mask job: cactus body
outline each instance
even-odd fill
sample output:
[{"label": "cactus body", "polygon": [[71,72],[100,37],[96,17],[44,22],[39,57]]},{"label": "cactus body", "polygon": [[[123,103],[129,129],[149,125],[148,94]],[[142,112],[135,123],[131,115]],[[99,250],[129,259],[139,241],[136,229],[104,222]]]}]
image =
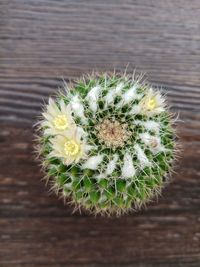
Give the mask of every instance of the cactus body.
[{"label": "cactus body", "polygon": [[154,195],[158,194],[168,178],[174,158],[175,146],[171,115],[167,109],[164,96],[149,85],[136,78],[126,75],[110,74],[84,77],[76,82],[64,93],[60,93],[54,100],[50,98],[47,106],[45,107],[39,129],[39,136],[40,152],[43,164],[53,188],[66,199],[72,202],[78,208],[82,207],[94,213],[109,214],[115,214],[119,215],[132,209],[137,209],[148,202]]}]

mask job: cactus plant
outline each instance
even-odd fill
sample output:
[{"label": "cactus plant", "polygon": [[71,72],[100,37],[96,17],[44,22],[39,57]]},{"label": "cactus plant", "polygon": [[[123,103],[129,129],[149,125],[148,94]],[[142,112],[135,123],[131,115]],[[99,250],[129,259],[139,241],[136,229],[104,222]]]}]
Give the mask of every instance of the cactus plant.
[{"label": "cactus plant", "polygon": [[87,75],[69,85],[65,83],[63,92],[59,92],[55,98],[49,98],[49,102],[44,108],[42,118],[39,122],[38,135],[39,152],[46,175],[53,189],[65,199],[74,204],[74,208],[84,208],[95,214],[99,213],[110,215],[114,214],[120,215],[133,209],[138,209],[159,193],[168,179],[175,156],[175,132],[172,126],[173,122],[172,115],[168,110],[164,95],[149,84],[135,75],[102,73]]}]

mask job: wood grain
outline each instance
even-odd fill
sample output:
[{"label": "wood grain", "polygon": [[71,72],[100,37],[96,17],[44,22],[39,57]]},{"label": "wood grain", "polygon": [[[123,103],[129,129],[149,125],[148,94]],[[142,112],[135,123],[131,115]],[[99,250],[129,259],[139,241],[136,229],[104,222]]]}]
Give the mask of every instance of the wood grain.
[{"label": "wood grain", "polygon": [[[68,267],[119,267],[200,267],[200,259],[200,130],[200,0],[134,0],[69,1],[43,0],[0,0],[0,142],[0,267],[33,267],[37,266]],[[33,154],[33,125],[41,111],[42,103],[62,85],[62,77],[67,81],[93,69],[100,70],[123,70],[129,62],[129,73],[136,67],[138,71],[143,71],[147,73],[150,81],[155,85],[162,86],[167,95],[173,111],[178,112],[180,120],[178,130],[182,147],[182,157],[176,169],[177,174],[173,176],[173,181],[164,191],[162,197],[150,204],[146,210],[119,218],[94,218],[87,214],[72,214],[73,208],[65,205],[53,195],[48,193],[48,189],[41,180],[42,176]]]}]

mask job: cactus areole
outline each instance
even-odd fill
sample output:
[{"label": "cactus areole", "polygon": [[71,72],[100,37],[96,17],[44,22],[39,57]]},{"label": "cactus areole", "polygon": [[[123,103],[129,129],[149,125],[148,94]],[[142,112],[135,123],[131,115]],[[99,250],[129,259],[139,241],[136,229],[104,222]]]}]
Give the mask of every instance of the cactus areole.
[{"label": "cactus areole", "polygon": [[172,126],[173,118],[167,107],[164,95],[149,84],[134,75],[118,74],[114,73],[110,74],[105,73],[85,76],[69,85],[64,84],[62,92],[58,93],[56,97],[50,98],[48,103],[44,108],[37,132],[37,149],[48,180],[54,190],[77,209],[83,208],[95,214],[120,215],[129,211],[138,209],[160,193],[163,186],[169,179],[175,155],[175,131]]}]

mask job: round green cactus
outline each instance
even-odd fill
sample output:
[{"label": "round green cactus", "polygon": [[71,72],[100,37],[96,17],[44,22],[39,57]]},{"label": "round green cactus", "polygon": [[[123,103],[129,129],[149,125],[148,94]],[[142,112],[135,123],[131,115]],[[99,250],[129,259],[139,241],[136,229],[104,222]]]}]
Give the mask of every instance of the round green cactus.
[{"label": "round green cactus", "polygon": [[94,213],[109,214],[115,214],[119,215],[132,209],[137,209],[147,202],[154,196],[159,193],[169,176],[175,155],[174,129],[172,127],[172,116],[167,109],[164,96],[150,85],[133,76],[105,73],[96,75],[85,76],[71,85],[64,85],[64,91],[59,93],[56,98],[50,98],[42,114],[42,119],[39,123],[39,151],[42,158],[42,163],[46,171],[48,179],[51,183],[54,190],[78,208],[82,207]]}]

